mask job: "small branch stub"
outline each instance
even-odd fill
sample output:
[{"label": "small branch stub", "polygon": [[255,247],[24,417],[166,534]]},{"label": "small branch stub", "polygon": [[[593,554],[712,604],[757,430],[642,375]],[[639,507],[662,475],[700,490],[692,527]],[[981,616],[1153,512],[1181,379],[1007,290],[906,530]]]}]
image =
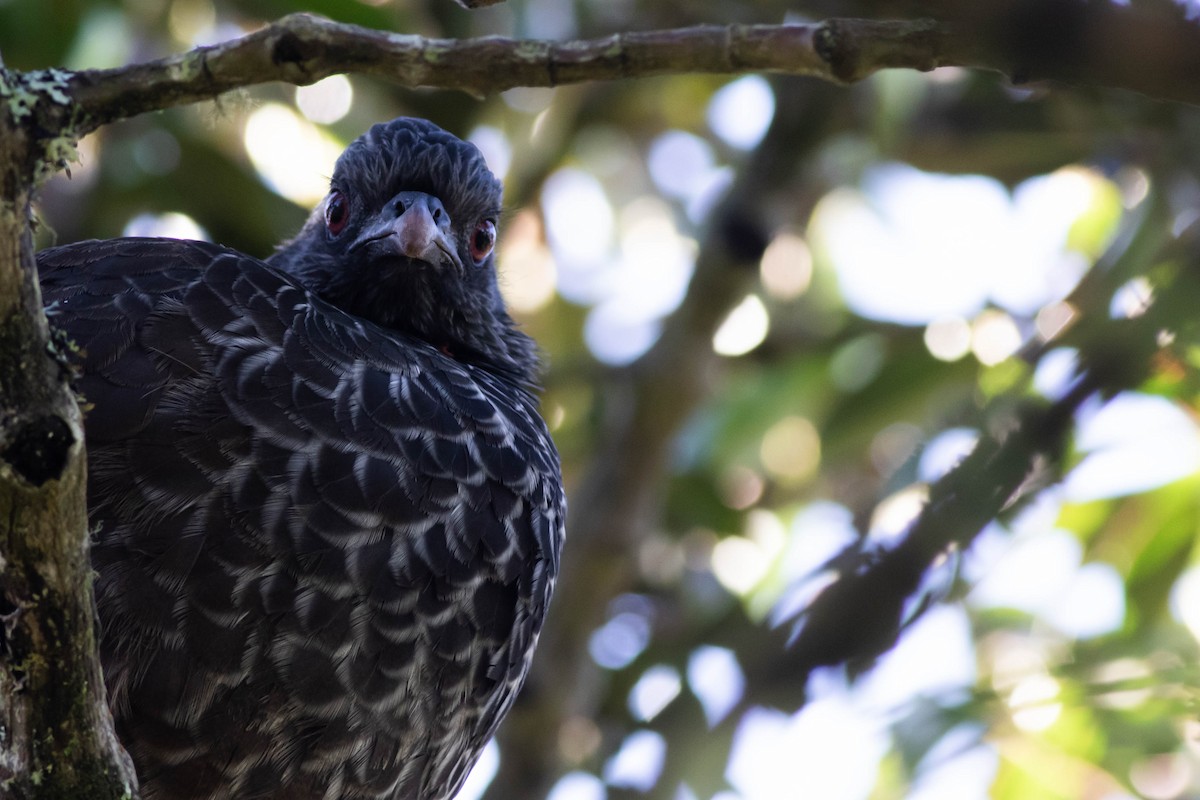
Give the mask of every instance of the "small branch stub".
[{"label": "small branch stub", "polygon": [[883,68],[900,67],[929,71],[943,65],[942,40],[945,30],[943,25],[931,19],[920,19],[909,22],[895,22],[849,19],[836,19],[822,23],[813,34],[813,45],[816,52],[828,65],[832,76],[843,83],[852,83],[863,79]]}]

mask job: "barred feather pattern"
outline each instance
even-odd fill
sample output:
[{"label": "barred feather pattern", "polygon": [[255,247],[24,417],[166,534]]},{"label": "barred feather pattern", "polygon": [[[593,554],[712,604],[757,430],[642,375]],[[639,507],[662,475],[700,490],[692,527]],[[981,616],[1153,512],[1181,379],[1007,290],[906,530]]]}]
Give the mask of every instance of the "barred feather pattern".
[{"label": "barred feather pattern", "polygon": [[455,794],[524,680],[559,565],[565,509],[557,456],[530,391],[504,375],[450,357],[431,344],[343,313],[270,264],[213,244],[122,238],[55,248],[38,256],[49,315],[83,349],[79,390],[88,409],[89,499],[103,663],[119,734],[136,763],[145,800],[275,799],[280,800],[442,800]]}]

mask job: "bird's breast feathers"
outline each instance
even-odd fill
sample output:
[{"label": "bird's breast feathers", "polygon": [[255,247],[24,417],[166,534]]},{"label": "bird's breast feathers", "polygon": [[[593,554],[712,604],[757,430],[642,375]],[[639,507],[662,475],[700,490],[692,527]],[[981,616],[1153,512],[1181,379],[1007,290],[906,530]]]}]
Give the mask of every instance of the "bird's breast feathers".
[{"label": "bird's breast feathers", "polygon": [[94,549],[106,671],[118,722],[143,776],[160,798],[173,798],[176,784],[250,795],[266,773],[291,781],[288,797],[442,797],[454,790],[510,703],[523,678],[559,564],[564,507],[557,455],[528,390],[480,366],[457,362],[434,346],[344,314],[263,261],[215,245],[160,240],[112,240],[56,248],[38,256],[49,315],[83,350],[79,389],[87,405],[91,519],[99,529]]}]

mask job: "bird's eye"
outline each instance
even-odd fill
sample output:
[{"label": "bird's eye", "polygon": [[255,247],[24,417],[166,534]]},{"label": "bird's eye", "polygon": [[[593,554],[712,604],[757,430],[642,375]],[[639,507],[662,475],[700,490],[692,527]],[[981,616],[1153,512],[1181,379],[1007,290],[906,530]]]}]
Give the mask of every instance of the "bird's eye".
[{"label": "bird's eye", "polygon": [[491,252],[495,244],[496,238],[496,226],[492,220],[484,220],[477,224],[470,240],[470,255],[477,265],[483,262]]},{"label": "bird's eye", "polygon": [[350,217],[349,203],[343,193],[338,190],[333,190],[327,199],[325,209],[325,217],[327,229],[331,235],[336,237],[345,229]]}]

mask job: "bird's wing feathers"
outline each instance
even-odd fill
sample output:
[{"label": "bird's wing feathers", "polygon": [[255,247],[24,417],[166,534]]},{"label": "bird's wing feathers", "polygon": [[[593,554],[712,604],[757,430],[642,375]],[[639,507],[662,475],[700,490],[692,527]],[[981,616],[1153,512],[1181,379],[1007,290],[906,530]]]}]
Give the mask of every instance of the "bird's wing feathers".
[{"label": "bird's wing feathers", "polygon": [[[556,454],[530,395],[508,382],[333,309],[263,262],[211,244],[118,239],[55,249],[39,255],[44,295],[54,319],[85,351],[79,389],[93,408],[87,416],[93,521],[101,526],[94,555],[109,682],[123,722],[152,753],[141,754],[194,786],[239,775],[241,796],[251,796],[267,755],[277,772],[306,777],[331,797],[444,797],[455,789],[522,682],[558,567],[563,525],[563,498]],[[201,752],[201,730],[219,728],[218,752]],[[272,751],[281,726],[305,732]],[[194,668],[182,677],[175,658]]]}]

